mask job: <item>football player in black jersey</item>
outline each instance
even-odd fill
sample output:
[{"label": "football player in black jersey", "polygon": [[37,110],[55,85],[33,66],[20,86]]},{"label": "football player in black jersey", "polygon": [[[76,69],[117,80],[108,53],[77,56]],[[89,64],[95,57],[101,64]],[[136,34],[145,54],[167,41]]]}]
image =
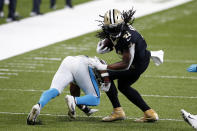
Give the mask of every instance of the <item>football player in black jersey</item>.
[{"label": "football player in black jersey", "polygon": [[102,40],[98,44],[97,48],[97,52],[101,54],[109,52],[115,49],[117,54],[121,55],[122,59],[121,61],[113,64],[108,65],[104,65],[100,63],[93,63],[91,64],[99,70],[107,70],[110,79],[112,84],[108,92],[106,92],[112,104],[114,109],[112,114],[102,119],[104,121],[111,121],[125,119],[126,117],[124,112],[119,102],[118,98],[118,94],[117,90],[113,81],[117,79],[119,91],[125,95],[130,101],[138,107],[144,112],[144,115],[145,116],[135,121],[142,122],[154,122],[158,120],[158,116],[156,112],[148,106],[141,96],[138,91],[130,86],[137,81],[141,75],[148,67],[151,55],[150,51],[147,50],[147,46],[146,42],[142,36],[131,26],[134,20],[133,16],[135,12],[133,9],[126,11],[121,12],[116,9],[112,9],[107,11],[104,16],[100,16],[105,20],[101,21],[101,25],[102,31],[96,35]]}]

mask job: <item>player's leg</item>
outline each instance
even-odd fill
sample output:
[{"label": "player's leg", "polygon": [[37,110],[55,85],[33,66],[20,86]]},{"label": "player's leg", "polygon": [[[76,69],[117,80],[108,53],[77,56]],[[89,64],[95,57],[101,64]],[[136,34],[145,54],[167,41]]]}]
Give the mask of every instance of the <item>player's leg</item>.
[{"label": "player's leg", "polygon": [[[148,106],[148,105],[141,96],[140,93],[136,90],[134,88],[130,87],[130,82],[124,81],[126,80],[119,79],[118,82],[118,88],[120,91],[122,93],[134,104],[144,112],[144,117],[141,118],[136,120],[138,122],[153,122],[158,120],[158,116],[156,112]],[[138,78],[134,79],[133,78],[133,83],[138,79]]]},{"label": "player's leg", "polygon": [[70,63],[68,62],[71,62],[66,59],[64,59],[64,60],[61,64],[52,81],[50,89],[43,92],[38,103],[39,104],[34,105],[28,116],[27,120],[27,124],[31,124],[31,125],[35,124],[37,118],[42,108],[52,99],[59,95],[68,84],[73,81],[73,76],[69,68]]},{"label": "player's leg", "polygon": [[8,17],[6,21],[9,22],[14,21],[15,20],[15,16],[16,4],[16,0],[10,0],[9,6],[9,10]]},{"label": "player's leg", "polygon": [[56,9],[56,0],[50,0],[50,8],[52,9]]},{"label": "player's leg", "polygon": [[86,67],[88,66],[84,64],[84,66],[81,66],[79,71],[78,69],[78,75],[74,75],[77,76],[75,79],[80,88],[84,91],[85,95],[85,96],[80,97],[76,97],[76,104],[79,105],[83,105],[98,106],[96,105],[100,104],[100,93],[98,84],[93,71],[91,67]]},{"label": "player's leg", "polygon": [[3,18],[4,17],[4,13],[3,9],[4,5],[4,0],[0,0],[0,18]]},{"label": "player's leg", "polygon": [[112,83],[111,82],[111,86],[108,92],[106,92],[107,95],[109,99],[112,104],[113,108],[113,110],[112,114],[103,118],[102,120],[107,122],[109,121],[122,120],[126,118],[126,116],[123,109],[122,108],[119,101],[118,96],[118,92],[114,83],[113,80],[117,79],[119,77],[123,77],[119,71],[110,71],[109,69],[108,74],[109,72],[109,77]]},{"label": "player's leg", "polygon": [[[88,116],[89,116],[94,113],[98,111],[97,109],[92,109],[90,108],[86,105],[77,105],[77,107],[81,110]],[[79,97],[80,95],[80,88],[75,84],[71,83],[70,86],[70,94],[75,97]]]},{"label": "player's leg", "polygon": [[[69,109],[70,112],[75,114],[75,109],[73,105],[86,105],[95,106],[99,104],[100,102],[100,94],[97,82],[96,81],[95,77],[91,68],[89,68],[87,64],[86,65],[83,61],[79,61],[82,63],[79,63],[80,67],[76,72],[78,73],[74,74],[74,77],[77,84],[80,88],[81,89],[82,89],[85,94],[85,96],[79,97],[75,97],[67,95],[65,98],[67,102]],[[75,115],[74,115],[70,117],[73,118],[75,118]]]},{"label": "player's leg", "polygon": [[113,81],[112,80],[111,85],[109,91],[107,92],[106,93],[111,102],[113,107],[113,111],[112,114],[103,118],[102,117],[102,121],[106,122],[118,120],[124,120],[126,117],[124,111],[121,106],[118,98],[118,94],[117,90]]}]

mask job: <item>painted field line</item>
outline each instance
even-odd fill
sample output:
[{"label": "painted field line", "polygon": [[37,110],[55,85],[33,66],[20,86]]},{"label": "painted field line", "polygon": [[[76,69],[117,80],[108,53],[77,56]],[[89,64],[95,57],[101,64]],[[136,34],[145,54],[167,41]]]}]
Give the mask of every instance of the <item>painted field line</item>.
[{"label": "painted field line", "polygon": [[173,63],[187,63],[190,64],[188,63],[192,64],[197,63],[197,61],[195,60],[175,60],[165,59],[164,62]]},{"label": "painted field line", "polygon": [[[152,78],[159,78],[174,79],[197,79],[197,77],[182,76],[161,76],[155,75],[157,76],[151,75],[143,75],[143,77]],[[52,71],[38,70],[22,70],[10,69],[0,68],[0,71],[5,71],[20,72],[35,72],[50,73],[54,73],[57,71]]]},{"label": "painted field line", "polygon": [[17,76],[19,74],[17,73],[6,73],[2,72],[4,73],[0,72],[0,75],[12,75]]},{"label": "painted field line", "polygon": [[0,79],[9,79],[9,77],[0,76]]},{"label": "painted field line", "polygon": [[[10,112],[0,112],[0,114],[16,115],[27,115],[30,113],[24,113]],[[81,116],[77,116],[76,117],[77,120],[77,117],[80,118],[102,118],[106,116],[88,116],[90,117],[83,115]],[[58,116],[64,117],[68,117],[68,115],[64,115],[52,114],[39,114],[42,116],[53,116],[60,117]],[[184,120],[176,119],[167,118],[163,118],[158,120],[167,121],[182,121]],[[139,118],[131,117],[126,117],[126,119],[129,119],[134,120]]]},{"label": "painted field line", "polygon": [[[142,96],[149,97],[153,97],[168,98],[175,98],[190,99],[197,99],[197,96],[168,96],[156,95],[152,95],[142,94]],[[42,92],[46,90],[42,90],[28,89],[27,90],[21,89],[1,89],[0,87],[0,91],[12,91],[16,92],[14,91],[28,92]],[[65,93],[70,94],[70,92],[68,91],[62,91]],[[101,92],[101,94],[104,94],[104,92]]]},{"label": "painted field line", "polygon": [[13,72],[37,72],[35,73],[39,72],[40,74],[40,72],[45,73],[54,73],[57,71],[53,71],[39,70],[24,70],[10,69],[0,68],[0,71],[3,71],[8,72],[6,71]]},{"label": "painted field line", "polygon": [[57,61],[61,61],[63,59],[61,58],[54,58],[42,57],[33,57],[34,60],[46,60]]},{"label": "painted field line", "polygon": [[27,89],[28,90],[20,89],[0,89],[2,91],[15,91],[28,92],[42,92],[46,90],[41,90]]},{"label": "painted field line", "polygon": [[143,77],[157,78],[161,78],[172,79],[195,79],[196,81],[197,77],[194,77],[190,76],[192,77],[186,76],[162,76],[154,75],[156,76],[150,75],[143,75]]},{"label": "painted field line", "polygon": [[147,97],[145,96],[150,97],[154,97],[167,98],[178,98],[191,99],[197,99],[197,96],[168,96],[154,95],[147,95],[143,94],[145,95],[142,94],[142,96],[143,96]]}]

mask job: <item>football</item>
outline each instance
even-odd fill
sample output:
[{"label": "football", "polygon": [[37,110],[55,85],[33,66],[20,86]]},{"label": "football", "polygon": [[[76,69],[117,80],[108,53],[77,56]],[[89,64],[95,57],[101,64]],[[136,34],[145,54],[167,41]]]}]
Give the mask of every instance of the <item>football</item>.
[{"label": "football", "polygon": [[104,44],[103,48],[107,47],[110,48],[110,51],[113,50],[114,44],[111,42],[112,41],[107,38],[105,38],[102,42],[103,46]]}]

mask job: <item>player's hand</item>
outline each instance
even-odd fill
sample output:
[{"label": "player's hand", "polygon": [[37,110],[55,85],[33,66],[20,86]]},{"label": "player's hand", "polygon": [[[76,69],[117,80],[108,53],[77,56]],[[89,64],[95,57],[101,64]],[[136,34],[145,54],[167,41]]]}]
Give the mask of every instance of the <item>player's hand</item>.
[{"label": "player's hand", "polygon": [[107,65],[106,64],[102,64],[98,58],[96,57],[94,58],[89,58],[89,62],[90,66],[94,67],[98,70],[107,70]]},{"label": "player's hand", "polygon": [[101,83],[101,88],[99,88],[103,91],[108,92],[110,88],[111,84],[110,82],[103,82],[105,83]]},{"label": "player's hand", "polygon": [[102,41],[99,41],[97,45],[97,50],[96,48],[97,53],[102,54],[110,52],[110,48],[108,47],[104,47],[104,43],[103,45]]},{"label": "player's hand", "polygon": [[113,44],[108,38],[106,38],[98,42],[96,51],[98,52],[96,53],[102,54],[107,53],[113,50],[114,45]]}]

